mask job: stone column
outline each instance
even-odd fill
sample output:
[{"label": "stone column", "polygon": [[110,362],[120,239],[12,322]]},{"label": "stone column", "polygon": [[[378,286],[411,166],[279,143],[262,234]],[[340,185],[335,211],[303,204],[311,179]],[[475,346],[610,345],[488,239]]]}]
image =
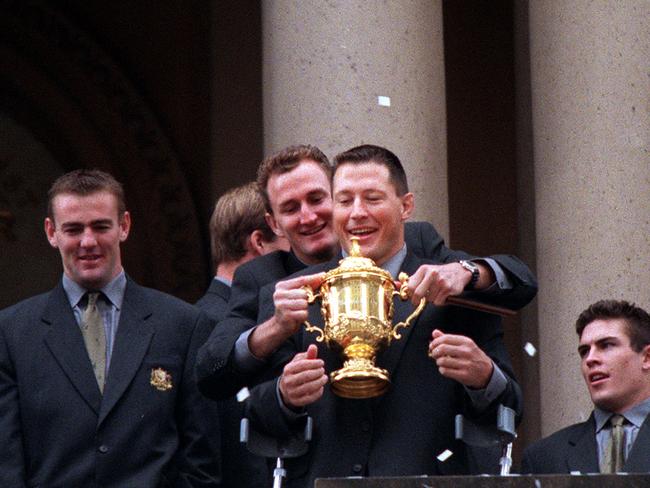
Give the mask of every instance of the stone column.
[{"label": "stone column", "polygon": [[554,0],[530,1],[530,40],[535,169],[537,259],[540,290],[538,297],[539,313],[542,435],[547,435],[561,427],[585,418],[591,409],[588,393],[580,375],[576,336],[573,326],[579,313],[591,303],[602,298],[626,298],[650,310],[650,154],[649,72],[650,46],[650,2],[644,0],[608,1],[604,0],[561,2]]},{"label": "stone column", "polygon": [[447,169],[442,18],[441,1],[413,0],[406,2],[387,2],[360,0],[275,0],[263,3],[263,75],[264,145],[266,154],[297,142],[315,144],[331,157],[341,151],[363,143],[382,145],[396,153],[406,167],[411,189],[416,195],[416,218],[432,221],[444,236],[448,236]]}]

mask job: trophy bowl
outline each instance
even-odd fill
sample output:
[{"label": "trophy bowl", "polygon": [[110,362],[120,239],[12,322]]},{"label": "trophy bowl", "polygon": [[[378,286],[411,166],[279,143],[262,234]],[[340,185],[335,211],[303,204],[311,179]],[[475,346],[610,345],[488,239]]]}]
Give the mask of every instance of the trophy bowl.
[{"label": "trophy bowl", "polygon": [[357,399],[370,398],[382,395],[391,384],[388,371],[375,366],[376,354],[390,344],[393,339],[400,339],[399,329],[409,326],[412,320],[419,315],[426,303],[424,297],[406,321],[393,325],[393,296],[397,295],[403,300],[409,300],[408,277],[407,273],[400,273],[399,280],[401,285],[398,291],[390,273],[376,266],[371,259],[361,256],[358,239],[352,238],[350,255],[339,262],[339,267],[328,271],[316,294],[306,286],[309,304],[321,298],[321,312],[324,322],[323,330],[305,321],[305,330],[319,334],[316,340],[320,342],[324,341],[331,348],[341,351],[344,361],[343,367],[329,374],[332,391],[340,397]]}]

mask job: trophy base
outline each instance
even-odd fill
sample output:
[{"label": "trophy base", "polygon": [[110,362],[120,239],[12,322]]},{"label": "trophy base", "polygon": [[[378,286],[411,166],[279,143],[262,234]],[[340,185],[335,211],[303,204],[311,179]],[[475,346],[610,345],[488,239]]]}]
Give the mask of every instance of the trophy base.
[{"label": "trophy base", "polygon": [[390,381],[387,371],[373,366],[367,366],[361,369],[357,366],[344,366],[344,367],[331,373],[330,378],[332,391],[338,396],[345,398],[356,399],[365,399],[380,396],[386,392],[390,385]]}]

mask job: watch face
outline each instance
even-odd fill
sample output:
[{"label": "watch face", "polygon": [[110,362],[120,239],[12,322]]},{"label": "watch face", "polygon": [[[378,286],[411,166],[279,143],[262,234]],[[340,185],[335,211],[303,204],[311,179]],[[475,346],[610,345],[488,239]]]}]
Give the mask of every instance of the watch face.
[{"label": "watch face", "polygon": [[480,272],[479,268],[476,264],[469,261],[464,260],[459,263],[466,269],[472,273],[470,281],[466,286],[466,289],[470,290],[474,288],[474,285],[478,282],[479,278],[479,274]]},{"label": "watch face", "polygon": [[464,268],[473,273],[478,272],[479,270],[478,266],[474,263],[469,261],[463,260],[464,261],[460,261],[460,263]]}]

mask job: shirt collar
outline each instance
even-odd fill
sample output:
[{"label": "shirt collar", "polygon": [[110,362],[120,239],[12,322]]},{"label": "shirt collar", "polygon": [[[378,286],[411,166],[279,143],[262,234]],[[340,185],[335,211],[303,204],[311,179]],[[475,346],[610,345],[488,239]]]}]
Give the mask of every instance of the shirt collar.
[{"label": "shirt collar", "polygon": [[222,283],[229,287],[229,288],[232,287],[232,281],[227,279],[220,276],[215,276],[214,280]]},{"label": "shirt collar", "polygon": [[[627,421],[639,428],[640,428],[646,418],[650,413],[650,398],[647,399],[634,406],[626,411],[621,413]],[[594,415],[596,423],[596,432],[598,432],[604,428],[607,422],[612,415],[612,413],[602,409],[595,407],[594,411]]]},{"label": "shirt collar", "polygon": [[[121,309],[127,282],[124,269],[118,275],[100,290],[115,307],[119,310]],[[64,272],[62,280],[62,284],[71,306],[76,307],[88,290],[84,288],[70,278]]]}]

